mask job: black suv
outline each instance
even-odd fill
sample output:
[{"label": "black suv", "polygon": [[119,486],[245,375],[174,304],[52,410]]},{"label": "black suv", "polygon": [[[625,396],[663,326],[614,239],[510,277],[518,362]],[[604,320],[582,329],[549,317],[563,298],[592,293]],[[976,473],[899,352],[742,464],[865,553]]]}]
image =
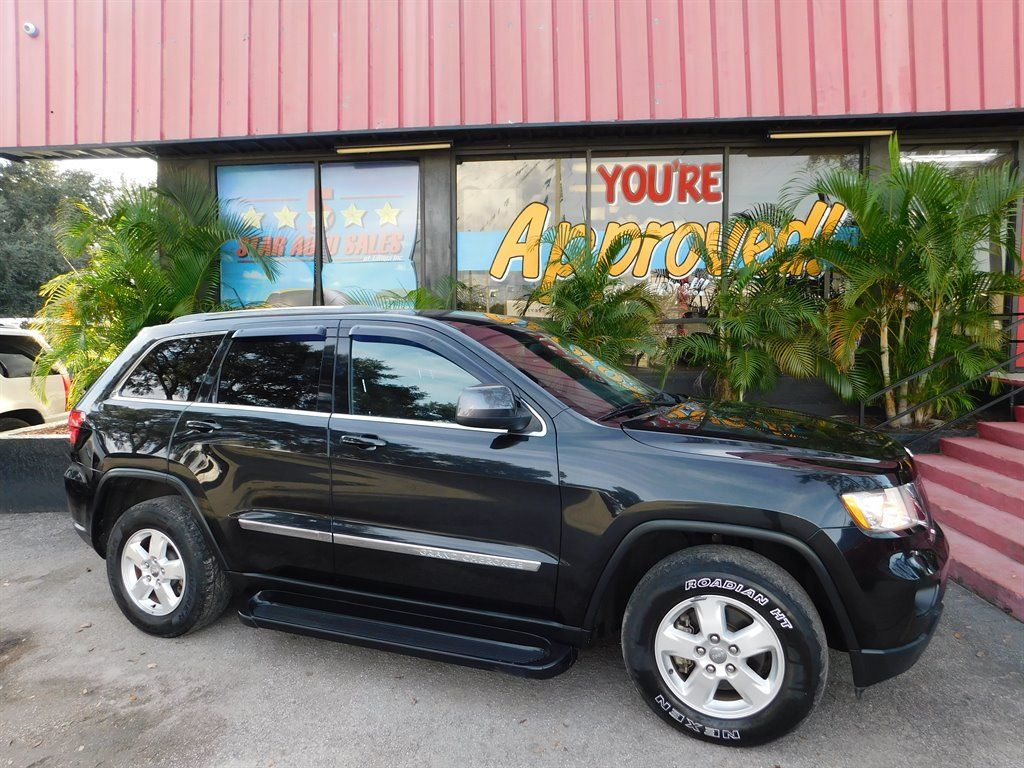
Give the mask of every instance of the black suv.
[{"label": "black suv", "polygon": [[72,450],[66,485],[75,527],[105,560],[112,593],[128,620],[151,635],[177,636],[213,621],[236,595],[242,622],[541,678],[563,672],[597,635],[620,630],[624,662],[648,706],[687,735],[732,745],[750,745],[780,736],[807,716],[825,687],[829,646],[848,651],[858,690],[904,671],[923,653],[941,613],[948,545],[929,513],[909,452],[882,435],[793,412],[666,394],[519,319],[459,312],[412,313],[310,307],[190,316],[143,332],[101,377],[70,416]]}]

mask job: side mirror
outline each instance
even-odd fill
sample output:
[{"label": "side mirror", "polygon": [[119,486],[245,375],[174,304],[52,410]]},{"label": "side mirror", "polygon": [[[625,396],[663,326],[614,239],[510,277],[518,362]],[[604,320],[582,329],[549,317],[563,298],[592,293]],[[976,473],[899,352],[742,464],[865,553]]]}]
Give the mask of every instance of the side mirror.
[{"label": "side mirror", "polygon": [[521,431],[529,425],[533,416],[527,409],[519,407],[510,388],[502,385],[478,385],[466,388],[461,392],[457,404],[456,423],[465,426],[507,430],[511,432]]}]

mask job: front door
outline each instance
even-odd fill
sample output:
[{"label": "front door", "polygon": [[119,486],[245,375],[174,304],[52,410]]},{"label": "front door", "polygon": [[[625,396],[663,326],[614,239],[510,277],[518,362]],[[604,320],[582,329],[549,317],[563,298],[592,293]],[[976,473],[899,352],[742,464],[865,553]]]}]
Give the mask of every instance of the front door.
[{"label": "front door", "polygon": [[560,526],[560,505],[555,438],[551,424],[534,403],[535,421],[524,436],[455,424],[456,401],[463,388],[482,383],[507,384],[495,370],[457,343],[402,323],[380,321],[343,329],[338,346],[335,387],[336,409],[330,420],[336,573],[344,584],[437,602],[549,616],[553,608]]},{"label": "front door", "polygon": [[180,418],[172,443],[171,471],[181,473],[188,482],[198,483],[208,504],[211,527],[229,558],[232,569],[243,572],[315,581],[329,581],[334,570],[331,540],[330,476],[327,442],[331,387],[328,361],[335,337],[324,328],[298,322],[246,328],[233,333],[219,353],[206,401],[191,404]]}]

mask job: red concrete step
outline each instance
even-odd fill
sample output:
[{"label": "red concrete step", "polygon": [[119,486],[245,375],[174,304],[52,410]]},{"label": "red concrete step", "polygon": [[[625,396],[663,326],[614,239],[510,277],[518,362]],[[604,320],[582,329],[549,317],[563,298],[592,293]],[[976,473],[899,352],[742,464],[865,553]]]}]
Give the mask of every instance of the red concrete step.
[{"label": "red concrete step", "polygon": [[1014,407],[1014,417],[1016,422],[1024,423],[1024,405],[1018,405]]},{"label": "red concrete step", "polygon": [[1009,513],[981,503],[950,489],[925,480],[925,488],[933,516],[944,526],[951,526],[975,540],[1009,557],[1018,563],[1024,564],[1024,520]]},{"label": "red concrete step", "polygon": [[981,422],[977,424],[979,436],[1024,451],[1024,423],[1012,422]]},{"label": "red concrete step", "polygon": [[915,462],[921,474],[925,479],[944,486],[983,503],[1024,518],[1024,481],[1014,479],[985,468],[979,467],[949,456],[938,454],[923,454],[915,457]]},{"label": "red concrete step", "polygon": [[968,438],[944,438],[940,440],[941,453],[973,465],[983,467],[1018,480],[1024,480],[1024,451],[1006,445],[981,438],[966,437]]},{"label": "red concrete step", "polygon": [[960,583],[1001,608],[1007,609],[1018,620],[1024,621],[1024,566],[1001,553],[973,539],[951,526],[944,526],[951,553],[950,575]]}]

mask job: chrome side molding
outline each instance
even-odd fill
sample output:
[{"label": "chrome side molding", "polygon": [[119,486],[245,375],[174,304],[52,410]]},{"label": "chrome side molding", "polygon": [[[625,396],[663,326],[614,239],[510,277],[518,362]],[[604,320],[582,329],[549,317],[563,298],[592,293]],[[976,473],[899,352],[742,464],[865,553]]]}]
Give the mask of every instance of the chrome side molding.
[{"label": "chrome side molding", "polygon": [[333,533],[333,543],[376,550],[466,563],[534,572],[538,571],[541,565],[541,561],[510,557],[468,550],[461,550],[368,537]]},{"label": "chrome side molding", "polygon": [[543,563],[539,560],[496,554],[474,550],[436,546],[369,536],[332,532],[321,527],[293,525],[281,521],[298,522],[302,516],[293,514],[281,515],[269,512],[255,510],[236,516],[239,526],[245,530],[380,551],[493,567],[532,572],[537,572]]}]

